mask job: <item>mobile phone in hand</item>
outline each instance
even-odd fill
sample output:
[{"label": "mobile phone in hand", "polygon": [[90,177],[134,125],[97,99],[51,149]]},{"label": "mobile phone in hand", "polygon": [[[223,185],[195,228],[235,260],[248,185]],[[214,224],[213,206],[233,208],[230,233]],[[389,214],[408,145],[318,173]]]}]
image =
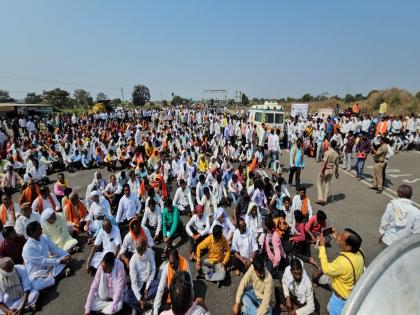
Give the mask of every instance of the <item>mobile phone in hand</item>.
[{"label": "mobile phone in hand", "polygon": [[325,228],[322,232],[324,237],[328,235],[333,234],[334,230],[333,227],[327,227],[329,228]]}]

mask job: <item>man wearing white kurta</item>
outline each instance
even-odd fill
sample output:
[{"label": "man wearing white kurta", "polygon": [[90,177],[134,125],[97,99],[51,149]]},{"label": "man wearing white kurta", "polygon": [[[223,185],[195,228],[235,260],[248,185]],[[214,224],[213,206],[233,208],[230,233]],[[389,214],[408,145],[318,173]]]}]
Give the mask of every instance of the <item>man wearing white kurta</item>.
[{"label": "man wearing white kurta", "polygon": [[116,221],[119,223],[131,220],[136,214],[140,213],[141,208],[141,204],[138,198],[135,194],[131,192],[130,187],[127,183],[122,190],[124,190],[124,194],[120,200],[117,212]]},{"label": "man wearing white kurta", "polygon": [[[118,227],[113,225],[109,219],[105,218],[103,221],[103,225],[96,238],[91,252],[87,262],[87,270],[90,267],[97,269],[102,261],[104,256],[108,252],[113,252],[115,256],[118,254],[122,242],[121,241],[120,231]],[[103,248],[102,252],[97,252],[97,249],[101,244]]]},{"label": "man wearing white kurta", "polygon": [[179,181],[180,185],[180,186],[176,191],[173,201],[173,206],[177,208],[182,213],[186,212],[185,213],[193,211],[194,207],[193,203],[190,189],[187,186],[186,182],[182,179]]},{"label": "man wearing white kurta", "polygon": [[253,233],[248,229],[243,218],[239,219],[238,229],[236,229],[233,235],[232,241],[232,245],[231,249],[233,253],[233,264],[235,268],[235,273],[239,275],[239,272],[243,271],[244,272],[252,265],[253,259],[258,249],[258,245],[255,238]]},{"label": "man wearing white kurta", "polygon": [[[44,209],[51,208],[55,210],[55,211],[59,211],[61,209],[61,205],[60,203],[54,194],[49,192],[49,188],[48,190],[44,192],[42,186],[41,189],[40,196],[34,200],[32,204],[32,208],[33,212],[37,212],[41,214]],[[40,204],[38,203],[42,203],[42,207]]]},{"label": "man wearing white kurta", "polygon": [[[134,254],[136,250],[136,240],[133,239],[133,235],[130,232],[125,235],[119,255],[123,254],[127,252]],[[148,228],[143,226],[141,228],[143,231],[146,238],[147,245],[151,248],[154,246],[154,241],[152,237]]]},{"label": "man wearing white kurta", "polygon": [[0,258],[0,314],[10,314],[12,310],[16,310],[18,314],[26,309],[29,309],[34,307],[39,295],[37,290],[32,289],[28,274],[24,265],[14,265],[12,259],[8,257]]},{"label": "man wearing white kurta", "polygon": [[30,202],[22,204],[21,213],[21,215],[16,219],[15,226],[15,230],[17,234],[21,234],[25,236],[25,238],[29,238],[28,237],[26,233],[26,228],[29,223],[34,222],[36,221],[40,223],[40,216],[38,213],[32,212],[32,208],[31,208]]},{"label": "man wearing white kurta", "polygon": [[142,227],[145,227],[149,229],[153,235],[154,241],[157,241],[161,232],[162,222],[161,210],[160,208],[152,198],[148,203],[148,207],[145,208],[145,212],[143,218],[141,222]]},{"label": "man wearing white kurta", "polygon": [[136,247],[134,254],[130,260],[129,267],[129,272],[131,283],[131,288],[125,296],[123,301],[129,305],[140,314],[144,306],[144,302],[155,297],[159,281],[158,279],[155,279],[156,265],[153,250],[147,247],[147,241],[143,239],[140,239]]},{"label": "man wearing white kurta", "polygon": [[23,248],[22,255],[26,268],[28,272],[32,287],[36,290],[40,291],[55,284],[55,279],[64,269],[72,257],[65,251],[57,246],[46,236],[42,234],[42,229],[40,223],[36,222],[32,222],[27,227],[27,234],[29,238]]},{"label": "man wearing white kurta", "polygon": [[382,217],[379,229],[380,238],[379,242],[385,247],[389,246],[398,240],[403,239],[414,233],[420,233],[420,209],[414,206],[411,200],[412,194],[412,188],[407,185],[401,185],[398,189],[398,198],[391,200],[388,204]]}]

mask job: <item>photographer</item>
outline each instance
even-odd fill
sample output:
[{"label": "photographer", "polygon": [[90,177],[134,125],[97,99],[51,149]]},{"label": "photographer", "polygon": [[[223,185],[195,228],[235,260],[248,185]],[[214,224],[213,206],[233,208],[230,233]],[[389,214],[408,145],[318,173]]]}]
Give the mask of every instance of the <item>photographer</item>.
[{"label": "photographer", "polygon": [[350,229],[345,229],[344,231],[333,234],[340,249],[340,254],[333,262],[328,262],[325,246],[325,238],[322,233],[319,237],[319,256],[321,264],[322,272],[326,275],[330,277],[330,283],[333,293],[328,304],[328,310],[330,315],[340,315],[346,301],[360,276],[364,270],[364,257],[360,249],[362,239],[357,233]]}]

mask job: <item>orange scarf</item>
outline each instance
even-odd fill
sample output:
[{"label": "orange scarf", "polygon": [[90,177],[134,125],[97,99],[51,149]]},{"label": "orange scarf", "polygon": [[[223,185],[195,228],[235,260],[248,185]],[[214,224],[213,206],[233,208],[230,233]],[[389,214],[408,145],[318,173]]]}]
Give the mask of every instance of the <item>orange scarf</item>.
[{"label": "orange scarf", "polygon": [[308,210],[309,198],[307,197],[306,196],[302,202],[301,211],[304,216],[306,216],[308,214]]},{"label": "orange scarf", "polygon": [[[87,214],[87,209],[85,205],[79,200],[77,203],[76,207],[73,206],[72,201],[68,200],[65,205],[64,208],[68,222],[75,223],[73,224],[78,224],[80,223],[80,219],[86,216]],[[75,207],[78,210],[78,214],[77,214]]]},{"label": "orange scarf", "polygon": [[32,203],[35,198],[32,199],[32,197],[34,194],[39,195],[39,190],[38,186],[35,186],[35,192],[33,192],[30,188],[30,187],[25,188],[25,190],[23,192],[23,197],[22,204],[28,202]]},{"label": "orange scarf", "polygon": [[140,238],[142,238],[146,240],[147,242],[147,239],[144,231],[140,226],[140,234],[137,236],[131,228],[131,226],[132,222],[137,221],[138,223],[138,219],[134,218],[135,219],[132,219],[129,225],[130,234],[133,240],[136,241]]},{"label": "orange scarf", "polygon": [[160,181],[162,194],[162,199],[165,200],[168,196],[166,185],[163,176],[161,174],[157,174],[159,175],[156,175],[156,178],[154,182],[151,186],[154,188],[158,186]]},{"label": "orange scarf", "polygon": [[[43,208],[43,204],[42,202],[43,200],[41,195],[39,195],[38,198],[38,205],[37,209],[39,214],[41,215],[44,209]],[[56,204],[50,194],[47,198],[52,206],[52,207],[55,212],[56,206]]]},{"label": "orange scarf", "polygon": [[257,163],[257,157],[255,156],[249,166],[249,172],[253,172],[256,167]]},{"label": "orange scarf", "polygon": [[[186,259],[180,255],[179,256],[179,262],[178,271],[187,271],[188,263]],[[171,284],[171,283],[175,274],[175,272],[172,268],[168,262],[168,267],[167,286],[169,291]],[[171,304],[170,294],[169,296],[168,294],[167,303],[170,304]]]},{"label": "orange scarf", "polygon": [[287,230],[289,226],[285,221],[284,226],[282,229],[281,227],[279,223],[280,223],[279,219],[276,225],[275,231],[279,234],[280,238],[284,238],[283,237]]},{"label": "orange scarf", "polygon": [[[0,209],[0,218],[4,226],[6,224],[7,218],[7,209],[5,205],[3,203]],[[12,219],[13,217],[12,223],[16,222],[15,221],[15,212],[13,202],[11,202],[10,207],[10,212],[13,213]]]},{"label": "orange scarf", "polygon": [[144,180],[142,180],[140,186],[139,190],[139,194],[142,198],[144,196],[145,190],[145,184]]}]

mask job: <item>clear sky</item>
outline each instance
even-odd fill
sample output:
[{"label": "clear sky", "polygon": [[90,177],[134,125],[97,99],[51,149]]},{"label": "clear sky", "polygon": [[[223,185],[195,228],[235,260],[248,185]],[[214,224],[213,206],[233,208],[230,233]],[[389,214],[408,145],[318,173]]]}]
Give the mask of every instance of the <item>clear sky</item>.
[{"label": "clear sky", "polygon": [[29,92],[40,92],[45,89],[59,87],[72,91],[77,88],[89,90],[94,96],[101,91],[112,97],[121,97],[120,87],[124,88],[125,98],[131,98],[133,84],[144,84],[150,88],[152,99],[170,98],[171,91],[184,97],[202,98],[204,89],[227,89],[231,98],[235,90],[242,90],[250,97],[276,98],[289,96],[298,97],[307,92],[316,95],[326,92],[330,94],[366,93],[371,90],[396,86],[415,92],[420,90],[420,0],[389,1],[385,0],[330,1],[298,0],[249,1],[245,0],[151,0],[147,1],[73,0],[64,1],[50,0],[0,0],[0,89],[8,89],[13,97],[22,98]]}]

